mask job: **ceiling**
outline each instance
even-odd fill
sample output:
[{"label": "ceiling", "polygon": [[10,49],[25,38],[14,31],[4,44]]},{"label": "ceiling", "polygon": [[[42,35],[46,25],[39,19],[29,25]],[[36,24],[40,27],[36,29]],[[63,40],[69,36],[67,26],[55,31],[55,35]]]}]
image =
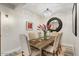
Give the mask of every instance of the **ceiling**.
[{"label": "ceiling", "polygon": [[68,13],[72,12],[73,3],[28,3],[26,4],[22,7],[26,10],[28,10],[39,15],[42,15],[42,12],[48,8],[49,9],[52,11],[52,14],[61,13]]},{"label": "ceiling", "polygon": [[0,5],[4,5],[6,7],[13,9],[17,8],[18,6],[22,6],[26,3],[0,3]]},{"label": "ceiling", "polygon": [[6,3],[2,4],[10,8],[14,9],[18,7],[19,5],[21,9],[22,8],[26,10],[30,10],[29,11],[37,14],[41,14],[42,12],[48,8],[52,11],[53,15],[55,13],[63,12],[61,13],[66,13],[72,11],[72,8],[73,4],[71,3]]}]

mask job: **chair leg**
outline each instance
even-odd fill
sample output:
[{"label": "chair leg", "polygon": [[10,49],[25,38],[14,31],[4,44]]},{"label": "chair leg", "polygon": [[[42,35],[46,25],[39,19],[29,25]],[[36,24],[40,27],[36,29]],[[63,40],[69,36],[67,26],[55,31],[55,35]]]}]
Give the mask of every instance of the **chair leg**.
[{"label": "chair leg", "polygon": [[56,52],[54,56],[58,56],[58,52]]},{"label": "chair leg", "polygon": [[53,50],[53,54],[51,55],[56,56],[57,55],[55,50],[54,52]]},{"label": "chair leg", "polygon": [[24,56],[24,51],[22,51],[22,56]]}]

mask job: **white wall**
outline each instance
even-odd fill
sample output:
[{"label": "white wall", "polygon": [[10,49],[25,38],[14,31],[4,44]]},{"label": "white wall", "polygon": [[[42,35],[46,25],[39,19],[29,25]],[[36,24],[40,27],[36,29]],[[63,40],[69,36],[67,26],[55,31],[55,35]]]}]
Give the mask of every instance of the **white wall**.
[{"label": "white wall", "polygon": [[[19,48],[19,43],[17,39],[17,34],[16,27],[17,29],[16,24],[17,26],[16,19],[18,19],[14,16],[16,16],[13,10],[9,9],[10,8],[5,8],[5,7],[0,5],[1,19],[1,54],[3,55],[9,53],[15,49],[17,49],[18,46]],[[7,14],[8,16],[8,18],[4,16]]]},{"label": "white wall", "polygon": [[[38,24],[39,24],[39,18],[35,15],[31,13],[28,11],[21,9],[17,9],[13,10],[9,8],[7,8],[4,6],[0,5],[1,19],[1,37],[2,35],[1,40],[1,54],[4,55],[5,55],[14,51],[20,50],[21,49],[19,39],[19,35],[22,34],[27,34],[26,27],[26,21],[30,21],[33,22],[33,26],[34,28],[32,29],[36,29]],[[8,14],[8,18],[4,16],[6,15],[4,14]]]}]

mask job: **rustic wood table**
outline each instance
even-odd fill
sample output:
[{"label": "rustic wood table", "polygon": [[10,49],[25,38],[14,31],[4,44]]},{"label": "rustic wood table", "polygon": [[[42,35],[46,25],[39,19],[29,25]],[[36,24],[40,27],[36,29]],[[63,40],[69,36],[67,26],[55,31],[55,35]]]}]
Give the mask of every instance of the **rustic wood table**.
[{"label": "rustic wood table", "polygon": [[33,39],[28,42],[30,42],[30,46],[34,47],[40,50],[40,55],[42,55],[42,49],[52,43],[53,44],[55,37],[55,36],[51,37],[48,39],[43,40],[45,39]]}]

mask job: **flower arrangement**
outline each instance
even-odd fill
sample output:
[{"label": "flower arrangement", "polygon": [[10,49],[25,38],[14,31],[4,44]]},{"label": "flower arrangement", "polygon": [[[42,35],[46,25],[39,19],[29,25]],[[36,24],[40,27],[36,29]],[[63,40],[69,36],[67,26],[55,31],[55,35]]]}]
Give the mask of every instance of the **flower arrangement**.
[{"label": "flower arrangement", "polygon": [[46,32],[47,34],[48,29],[52,28],[51,27],[51,25],[47,25],[43,24],[36,27],[38,27],[38,30],[42,30],[44,33],[44,39],[47,39]]}]

